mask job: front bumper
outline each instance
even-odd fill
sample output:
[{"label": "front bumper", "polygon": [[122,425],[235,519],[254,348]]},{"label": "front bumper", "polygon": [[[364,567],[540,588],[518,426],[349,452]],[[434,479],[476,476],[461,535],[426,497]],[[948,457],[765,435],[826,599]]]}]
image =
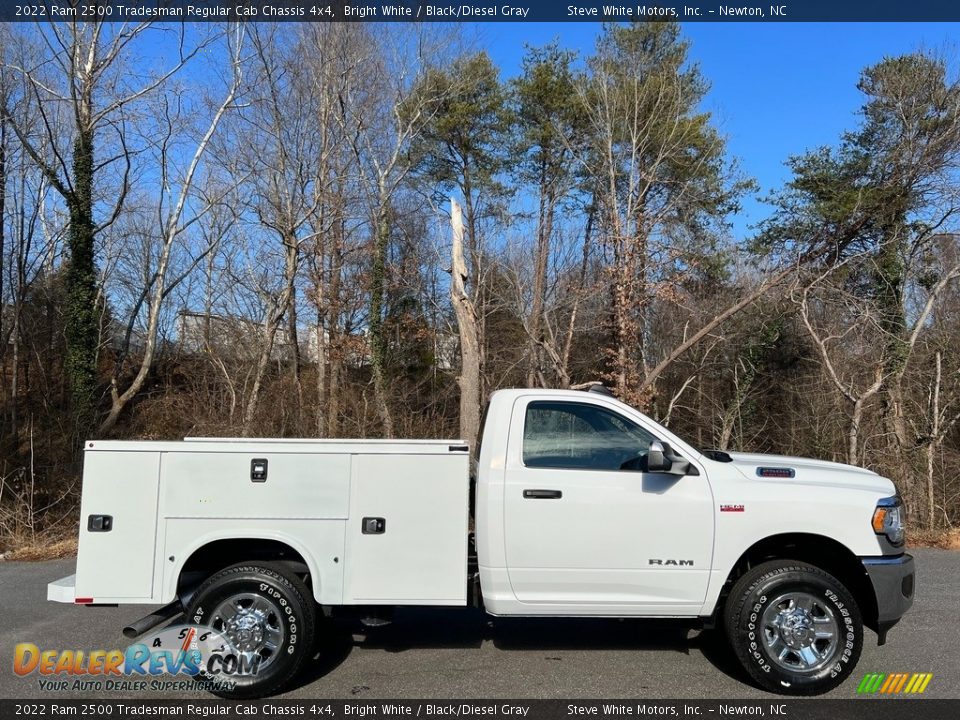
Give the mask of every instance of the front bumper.
[{"label": "front bumper", "polygon": [[907,553],[896,557],[863,558],[862,561],[875,593],[877,608],[877,624],[878,644],[884,644],[887,631],[894,626],[912,605],[915,587],[915,567],[913,557]]}]

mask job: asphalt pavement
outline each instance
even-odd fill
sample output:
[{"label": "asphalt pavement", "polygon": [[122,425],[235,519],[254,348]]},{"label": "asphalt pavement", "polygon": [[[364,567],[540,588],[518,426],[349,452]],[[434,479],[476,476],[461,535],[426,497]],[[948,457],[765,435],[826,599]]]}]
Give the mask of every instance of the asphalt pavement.
[{"label": "asphalt pavement", "polygon": [[[659,621],[558,619],[497,619],[473,609],[412,609],[399,612],[392,625],[368,631],[365,636],[354,634],[351,627],[328,623],[326,651],[311,661],[285,698],[547,698],[748,699],[773,697],[751,686],[713,633],[697,631],[682,624]],[[79,607],[46,602],[46,582],[73,573],[74,560],[37,563],[0,562],[0,698],[50,698],[52,694],[40,688],[36,674],[20,678],[13,671],[14,645],[28,641],[44,649],[121,649],[130,643],[121,636],[121,627],[149,612],[146,606],[107,608]],[[840,699],[853,698],[860,680],[866,672],[928,672],[934,674],[924,697],[960,699],[960,552],[914,549],[919,572],[915,605],[901,623],[890,632],[886,646],[877,647],[875,634],[867,630],[864,651],[852,678],[828,695]],[[56,697],[146,698],[150,693],[57,693]],[[188,694],[152,694],[156,698],[184,698]]]}]

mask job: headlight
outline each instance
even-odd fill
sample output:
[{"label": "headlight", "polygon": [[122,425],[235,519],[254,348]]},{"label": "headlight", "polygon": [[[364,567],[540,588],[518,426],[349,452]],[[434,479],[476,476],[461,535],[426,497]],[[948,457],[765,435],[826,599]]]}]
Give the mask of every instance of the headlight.
[{"label": "headlight", "polygon": [[905,535],[903,521],[903,509],[899,496],[888,497],[878,501],[872,520],[872,526],[876,534],[885,535],[892,545],[899,546],[903,544]]}]

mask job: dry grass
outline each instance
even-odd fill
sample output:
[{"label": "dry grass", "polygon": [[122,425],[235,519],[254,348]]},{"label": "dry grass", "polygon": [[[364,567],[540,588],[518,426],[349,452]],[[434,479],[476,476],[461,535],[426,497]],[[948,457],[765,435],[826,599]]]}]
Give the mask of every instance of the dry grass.
[{"label": "dry grass", "polygon": [[928,547],[952,550],[960,550],[960,527],[955,529],[940,531],[911,531],[908,535],[908,545],[911,547]]},{"label": "dry grass", "polygon": [[21,561],[37,561],[58,559],[75,556],[77,549],[77,513],[79,501],[75,483],[55,494],[36,492],[36,480],[30,466],[18,468],[5,475],[0,475],[0,560]]},{"label": "dry grass", "polygon": [[77,537],[64,538],[59,536],[43,538],[39,537],[32,542],[28,542],[15,546],[3,555],[3,561],[42,561],[66,558],[75,556],[77,551]]}]

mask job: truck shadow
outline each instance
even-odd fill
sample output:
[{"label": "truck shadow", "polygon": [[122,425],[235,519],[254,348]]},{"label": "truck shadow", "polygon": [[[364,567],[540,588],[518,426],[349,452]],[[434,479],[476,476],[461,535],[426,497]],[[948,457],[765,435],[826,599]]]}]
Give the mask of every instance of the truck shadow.
[{"label": "truck shadow", "polygon": [[697,630],[689,621],[665,620],[586,618],[495,618],[475,608],[401,608],[396,610],[392,624],[374,628],[364,628],[354,621],[327,620],[321,628],[323,648],[304,669],[294,686],[305,686],[334,670],[345,661],[355,647],[398,653],[420,648],[478,649],[487,641],[500,650],[515,652],[542,652],[547,660],[562,661],[562,656],[554,654],[563,651],[583,652],[617,650],[675,652],[687,655],[700,654],[719,671],[740,682],[752,684],[727,647],[721,632]]}]

